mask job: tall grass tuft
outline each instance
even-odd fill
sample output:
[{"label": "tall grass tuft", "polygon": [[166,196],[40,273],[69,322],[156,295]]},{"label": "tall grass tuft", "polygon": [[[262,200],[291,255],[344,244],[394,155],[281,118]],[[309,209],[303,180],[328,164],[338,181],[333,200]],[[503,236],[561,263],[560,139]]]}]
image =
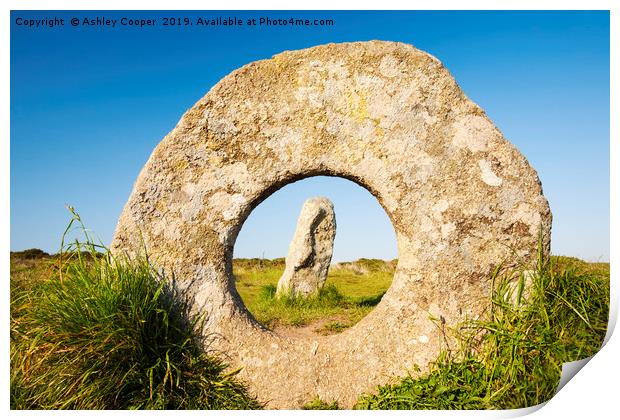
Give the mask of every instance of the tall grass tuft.
[{"label": "tall grass tuft", "polygon": [[[75,242],[65,247],[57,259],[48,280],[36,283],[29,291],[12,284],[11,311],[11,409],[260,409],[260,404],[249,395],[245,387],[219,359],[202,351],[197,343],[195,333],[198,320],[189,318],[187,307],[143,257],[130,260],[99,253],[89,238],[86,243]],[[73,221],[79,221],[79,216],[75,215]]]},{"label": "tall grass tuft", "polygon": [[432,365],[430,372],[422,376],[413,371],[398,384],[378,387],[375,394],[365,394],[359,398],[356,408],[363,409],[503,409],[533,406],[549,400],[555,393],[561,374],[562,363],[588,357],[596,353],[602,344],[606,332],[609,302],[609,271],[581,270],[569,260],[559,257],[544,262],[541,254],[537,270],[523,271],[515,278],[515,272],[499,271],[493,276],[494,289],[490,314],[483,320],[465,322],[452,333],[461,347],[455,350],[446,349]]}]

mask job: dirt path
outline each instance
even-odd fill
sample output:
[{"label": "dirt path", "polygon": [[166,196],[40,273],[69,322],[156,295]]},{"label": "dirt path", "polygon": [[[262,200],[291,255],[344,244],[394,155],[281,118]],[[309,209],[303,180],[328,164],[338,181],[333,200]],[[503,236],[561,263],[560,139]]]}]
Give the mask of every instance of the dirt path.
[{"label": "dirt path", "polygon": [[[277,325],[271,330],[280,335],[297,338],[303,338],[324,337],[324,336],[337,334],[350,326],[347,317],[341,316],[333,316],[318,320],[302,326]],[[333,325],[337,323],[340,325],[336,328]]]}]

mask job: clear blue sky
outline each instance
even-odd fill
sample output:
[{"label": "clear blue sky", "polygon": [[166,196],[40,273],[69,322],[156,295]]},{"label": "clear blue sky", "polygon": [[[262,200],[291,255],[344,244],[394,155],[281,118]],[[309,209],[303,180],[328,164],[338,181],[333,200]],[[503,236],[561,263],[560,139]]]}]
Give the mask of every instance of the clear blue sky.
[{"label": "clear blue sky", "polygon": [[[227,73],[249,62],[269,57],[284,50],[298,49],[325,43],[377,39],[407,42],[436,56],[446,65],[466,94],[481,107],[537,169],[554,215],[552,249],[555,254],[570,255],[592,260],[609,260],[609,12],[240,12],[143,12],[11,12],[11,250],[37,247],[53,253],[58,249],[61,235],[70,217],[63,204],[71,203],[105,244],[109,243],[119,215],[138,174],[154,147],[175,125],[183,113]],[[347,180],[319,177],[286,186],[255,209],[241,231],[235,249],[235,256],[285,256],[302,202],[310,196],[325,195],[334,200],[338,225],[334,261],[366,257],[393,258],[397,256],[394,232],[383,210],[369,193]],[[70,17],[153,17],[174,16],[302,17],[335,19],[334,27],[152,28],[75,28],[67,24]],[[15,24],[16,17],[41,19],[56,16],[65,18],[66,27],[30,29]]]}]

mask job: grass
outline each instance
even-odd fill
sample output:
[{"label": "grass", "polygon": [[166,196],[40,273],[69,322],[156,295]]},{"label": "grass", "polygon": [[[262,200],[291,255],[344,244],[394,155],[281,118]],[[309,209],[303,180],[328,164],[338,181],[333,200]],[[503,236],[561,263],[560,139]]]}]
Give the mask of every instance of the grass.
[{"label": "grass", "polygon": [[[338,319],[339,321],[328,322],[315,331],[324,334],[339,332],[353,325],[371,311],[374,305],[366,304],[367,299],[351,298],[343,295],[335,285],[331,284],[321,289],[318,294],[307,298],[301,298],[275,297],[276,287],[272,285],[263,286],[262,292],[252,303],[250,309],[260,323],[270,327],[285,326],[301,327],[313,322]],[[374,301],[378,302],[380,297],[375,297]]]},{"label": "grass", "polygon": [[35,265],[32,259],[11,258],[11,348],[10,405],[12,409],[253,409],[262,407],[223,362],[199,348],[194,330],[199,320],[188,317],[187,308],[163,279],[152,268],[145,259],[121,260],[99,253],[91,243],[76,243],[57,258],[45,258]]},{"label": "grass", "polygon": [[324,321],[324,325],[317,328],[317,332],[324,334],[331,334],[339,332],[355,324],[372,310],[378,303],[392,281],[393,268],[379,260],[364,260],[373,262],[373,266],[363,274],[361,270],[352,268],[354,263],[342,268],[338,267],[330,269],[324,288],[317,295],[307,299],[275,298],[276,284],[284,270],[284,260],[256,260],[233,260],[233,268],[237,289],[246,306],[259,322],[271,328],[278,326],[290,326],[301,327],[317,321]]},{"label": "grass", "polygon": [[301,408],[304,410],[339,410],[340,408],[336,401],[329,403],[322,401],[318,396],[311,401],[305,404]]},{"label": "grass", "polygon": [[554,395],[560,378],[562,363],[588,357],[596,353],[602,344],[606,332],[609,302],[609,264],[588,264],[579,260],[563,257],[555,257],[548,261],[539,261],[539,267],[533,275],[519,275],[522,284],[530,277],[531,282],[529,295],[521,295],[518,288],[509,288],[509,281],[515,273],[498,271],[493,279],[495,284],[491,313],[484,321],[468,321],[451,332],[461,346],[456,349],[446,349],[432,365],[429,373],[419,376],[420,369],[416,367],[410,374],[394,384],[378,387],[376,393],[360,396],[356,407],[360,409],[506,409],[533,406],[546,401]]}]

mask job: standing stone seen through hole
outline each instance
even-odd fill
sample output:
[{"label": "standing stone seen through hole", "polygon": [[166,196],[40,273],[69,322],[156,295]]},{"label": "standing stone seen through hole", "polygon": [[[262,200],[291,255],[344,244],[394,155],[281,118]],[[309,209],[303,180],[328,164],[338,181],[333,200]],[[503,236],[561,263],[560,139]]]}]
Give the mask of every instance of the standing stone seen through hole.
[{"label": "standing stone seen through hole", "polygon": [[278,283],[276,296],[307,297],[320,291],[325,283],[333,252],[333,245],[336,232],[336,221],[332,202],[324,197],[314,197],[305,201],[301,211],[293,238],[289,246],[285,270]]}]

